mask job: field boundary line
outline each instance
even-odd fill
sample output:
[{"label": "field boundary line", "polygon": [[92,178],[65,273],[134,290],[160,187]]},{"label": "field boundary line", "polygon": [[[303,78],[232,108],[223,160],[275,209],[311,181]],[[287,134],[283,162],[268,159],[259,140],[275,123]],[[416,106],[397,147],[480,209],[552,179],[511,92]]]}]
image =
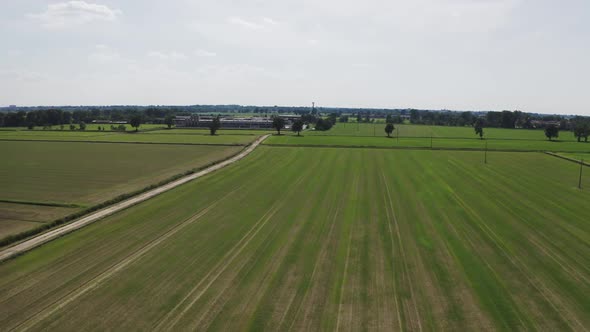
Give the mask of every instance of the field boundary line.
[{"label": "field boundary line", "polygon": [[243,151],[229,159],[220,162],[198,172],[189,175],[131,198],[99,210],[77,220],[69,223],[63,226],[52,230],[0,251],[0,262],[16,256],[78,229],[82,228],[103,218],[147,200],[167,191],[220,169],[236,162],[248,155],[265,139],[270,135],[266,135],[259,138]]},{"label": "field boundary line", "polygon": [[43,206],[52,207],[75,208],[84,208],[88,206],[82,205],[83,204],[69,203],[52,202],[32,201],[17,200],[5,199],[0,199],[0,203],[16,204],[23,205],[28,205]]},{"label": "field boundary line", "polygon": [[[587,167],[590,167],[590,164],[586,162],[582,162],[581,160],[576,160],[576,159],[561,155],[558,154],[553,152],[546,151],[545,154],[558,158],[572,162],[577,164],[581,164]],[[576,153],[574,152],[567,152],[570,153]]]},{"label": "field boundary line", "polygon": [[[264,146],[284,148],[289,147],[295,148],[299,147],[314,148],[340,148],[371,149],[394,150],[425,150],[448,151],[485,151],[485,148],[442,147],[416,146],[386,146],[364,145],[348,145],[326,144],[294,144],[272,143],[263,143]],[[545,153],[550,152],[546,150],[524,149],[514,149],[492,148],[488,148],[488,152],[508,152]],[[588,151],[573,151],[555,150],[552,152],[571,153],[588,153]]]},{"label": "field boundary line", "polygon": [[[190,146],[194,145],[199,146],[247,146],[247,143],[243,144],[237,143],[233,144],[229,143],[190,143],[176,142],[178,143],[170,142],[147,142],[131,141],[127,142],[123,141],[102,141],[80,140],[62,140],[40,139],[8,139],[0,137],[0,141],[21,142],[47,142],[56,143],[54,142],[63,143],[88,143],[111,144],[141,144],[174,145],[185,145]],[[268,134],[264,136],[271,135]],[[102,137],[102,135],[99,136]]]}]

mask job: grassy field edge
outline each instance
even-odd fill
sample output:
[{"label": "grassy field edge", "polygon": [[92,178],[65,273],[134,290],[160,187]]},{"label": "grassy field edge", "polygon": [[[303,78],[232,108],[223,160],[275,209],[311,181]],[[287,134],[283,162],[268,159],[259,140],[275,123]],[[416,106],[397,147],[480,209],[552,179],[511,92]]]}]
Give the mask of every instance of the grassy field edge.
[{"label": "grassy field edge", "polygon": [[91,213],[98,210],[120,202],[161,186],[165,185],[181,178],[195,173],[222,162],[230,159],[238,155],[248,148],[253,143],[249,143],[235,153],[221,159],[209,163],[202,166],[185,171],[172,176],[166,179],[131,192],[122,194],[114,198],[89,207],[85,209],[47,223],[35,228],[15,234],[0,238],[0,248],[2,248],[18,243],[31,237],[45,232]]}]

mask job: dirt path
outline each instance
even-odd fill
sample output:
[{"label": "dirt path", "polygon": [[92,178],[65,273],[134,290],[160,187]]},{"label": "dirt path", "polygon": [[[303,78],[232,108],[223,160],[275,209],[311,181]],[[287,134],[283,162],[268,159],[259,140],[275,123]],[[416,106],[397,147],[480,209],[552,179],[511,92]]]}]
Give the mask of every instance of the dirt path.
[{"label": "dirt path", "polygon": [[0,262],[30,250],[80,228],[84,227],[105,217],[151,198],[176,187],[220,169],[242,159],[250,153],[265,139],[270,135],[264,135],[256,140],[246,149],[237,155],[229,159],[211,166],[203,170],[174,181],[167,184],[105,208],[94,212],[77,220],[60,227],[39,235],[20,243],[7,248],[0,251]]}]

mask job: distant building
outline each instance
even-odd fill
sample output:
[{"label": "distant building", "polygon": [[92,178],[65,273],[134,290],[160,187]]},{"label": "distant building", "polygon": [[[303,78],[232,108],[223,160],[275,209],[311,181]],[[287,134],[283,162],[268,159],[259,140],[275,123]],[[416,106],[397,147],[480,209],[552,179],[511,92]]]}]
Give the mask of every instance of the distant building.
[{"label": "distant building", "polygon": [[92,120],[92,123],[95,124],[127,124],[127,122],[125,121],[119,121],[101,120]]},{"label": "distant building", "polygon": [[553,125],[559,127],[560,127],[561,124],[560,121],[555,121],[537,120],[531,120],[531,124],[533,128],[545,128],[551,125]]},{"label": "distant building", "polygon": [[[240,129],[259,129],[272,128],[272,119],[263,117],[221,117],[220,120],[221,128]],[[215,116],[194,114],[196,115],[184,116],[176,116],[174,119],[175,127],[208,128]]]}]

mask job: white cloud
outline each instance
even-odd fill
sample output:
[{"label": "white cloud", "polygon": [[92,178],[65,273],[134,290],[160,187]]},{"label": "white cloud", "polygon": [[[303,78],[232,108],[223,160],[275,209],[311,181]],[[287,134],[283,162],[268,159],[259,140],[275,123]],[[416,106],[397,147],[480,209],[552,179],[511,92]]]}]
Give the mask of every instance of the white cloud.
[{"label": "white cloud", "polygon": [[95,48],[94,52],[89,55],[88,58],[91,62],[100,63],[105,64],[103,63],[108,63],[113,61],[120,60],[121,58],[120,54],[115,50],[106,45],[100,44],[93,47]]},{"label": "white cloud", "polygon": [[18,81],[21,82],[33,82],[47,80],[48,78],[47,74],[35,71],[23,69],[6,69],[4,70],[0,70],[0,78]]},{"label": "white cloud", "polygon": [[266,17],[264,19],[263,17],[263,22],[268,24],[271,25],[277,25],[278,23],[278,22],[270,18]]},{"label": "white cloud", "polygon": [[44,12],[35,14],[27,14],[26,17],[40,21],[42,26],[48,28],[64,28],[83,24],[95,21],[114,21],[122,12],[117,9],[112,9],[104,5],[94,4],[83,1],[70,1],[52,4],[49,4]]},{"label": "white cloud", "polygon": [[200,57],[215,57],[217,54],[214,52],[209,51],[200,49],[194,52],[195,56]]},{"label": "white cloud", "polygon": [[164,60],[182,60],[187,59],[187,56],[183,53],[175,51],[165,52],[167,51],[150,51],[148,54],[149,57],[156,58]]},{"label": "white cloud", "polygon": [[239,17],[230,17],[228,20],[229,23],[250,29],[259,29],[263,28],[263,25],[261,24],[250,21],[248,21]]}]

